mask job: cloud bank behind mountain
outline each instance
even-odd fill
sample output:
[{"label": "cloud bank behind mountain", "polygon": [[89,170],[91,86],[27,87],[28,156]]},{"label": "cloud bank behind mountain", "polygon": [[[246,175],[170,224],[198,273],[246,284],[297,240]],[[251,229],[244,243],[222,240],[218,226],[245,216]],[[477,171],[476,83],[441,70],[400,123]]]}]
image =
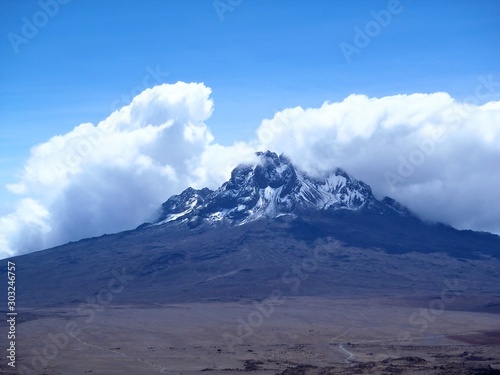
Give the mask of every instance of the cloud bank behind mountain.
[{"label": "cloud bank behind mountain", "polygon": [[500,193],[496,186],[500,178],[500,102],[489,102],[482,105],[458,102],[445,93],[400,95],[377,98],[354,94],[336,103],[325,102],[320,108],[287,108],[264,120],[256,128],[255,138],[226,146],[218,144],[205,123],[213,111],[210,89],[203,84],[179,82],[175,84],[163,84],[143,91],[128,104],[97,124],[86,123],[33,147],[17,182],[7,187],[21,197],[15,211],[0,218],[0,256],[4,257],[34,251],[87,237],[129,229],[154,218],[158,208],[170,195],[178,193],[189,186],[216,188],[229,177],[231,170],[241,162],[253,162],[255,151],[268,149],[286,154],[297,167],[312,175],[321,175],[336,167],[341,167],[349,173],[371,185],[376,196],[389,195],[407,206],[424,219],[443,222],[457,227],[500,233]]}]

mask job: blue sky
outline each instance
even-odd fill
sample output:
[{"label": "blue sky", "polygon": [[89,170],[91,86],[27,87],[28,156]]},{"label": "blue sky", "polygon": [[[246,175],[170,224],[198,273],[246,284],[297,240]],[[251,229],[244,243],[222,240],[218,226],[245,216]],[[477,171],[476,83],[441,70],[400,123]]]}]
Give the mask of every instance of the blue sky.
[{"label": "blue sky", "polygon": [[[25,17],[30,21],[42,9],[39,1],[2,0],[0,11],[0,214],[8,212],[15,198],[4,188],[5,184],[14,182],[28,156],[31,147],[55,135],[65,133],[84,122],[98,123],[138,88],[151,68],[161,70],[160,81],[150,83],[203,82],[213,90],[215,112],[207,122],[217,142],[229,146],[233,141],[250,139],[263,118],[271,118],[276,111],[293,106],[318,107],[325,101],[339,101],[353,93],[381,96],[403,93],[446,91],[456,99],[465,99],[474,91],[479,76],[500,76],[500,1],[399,1],[399,10],[359,54],[353,54],[351,63],[347,62],[339,46],[343,42],[354,45],[355,27],[363,28],[375,18],[372,13],[387,10],[389,1],[281,1],[243,0],[220,18],[212,0],[147,1],[71,0],[59,8],[27,43],[18,45],[17,54],[8,36],[10,32],[21,36]],[[230,4],[232,0],[221,0],[220,3]]]}]

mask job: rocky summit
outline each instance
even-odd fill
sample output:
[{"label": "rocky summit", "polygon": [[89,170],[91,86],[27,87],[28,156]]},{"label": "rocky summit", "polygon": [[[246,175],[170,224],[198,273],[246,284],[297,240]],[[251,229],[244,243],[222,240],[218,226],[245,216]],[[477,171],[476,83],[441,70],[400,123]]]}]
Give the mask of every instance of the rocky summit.
[{"label": "rocky summit", "polygon": [[215,191],[206,188],[199,190],[188,188],[179,195],[174,195],[162,205],[161,214],[155,225],[159,225],[174,222],[185,223],[192,227],[204,223],[224,222],[233,225],[240,225],[263,218],[276,218],[283,215],[294,215],[317,210],[325,211],[344,210],[372,210],[380,212],[396,212],[401,215],[411,215],[408,210],[388,197],[379,202],[373,195],[371,189],[367,184],[354,178],[338,167],[323,178],[312,177],[296,168],[286,156],[267,151],[257,153],[258,161],[255,165],[240,165],[232,171],[231,178]]}]

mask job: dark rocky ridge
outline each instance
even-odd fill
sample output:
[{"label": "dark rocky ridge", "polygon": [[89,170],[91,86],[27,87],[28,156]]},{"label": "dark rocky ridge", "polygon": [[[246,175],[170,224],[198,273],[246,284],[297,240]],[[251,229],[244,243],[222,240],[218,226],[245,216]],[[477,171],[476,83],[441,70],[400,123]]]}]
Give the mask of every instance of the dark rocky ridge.
[{"label": "dark rocky ridge", "polygon": [[224,222],[234,226],[263,218],[275,218],[281,215],[303,213],[308,211],[369,210],[388,213],[395,212],[404,216],[413,216],[406,208],[389,198],[379,201],[374,197],[369,186],[349,175],[341,169],[337,169],[324,178],[313,178],[295,168],[284,155],[279,156],[271,151],[257,153],[260,162],[255,165],[240,165],[232,171],[231,178],[218,189],[214,191],[207,189],[197,190],[189,188],[180,194],[172,197],[162,205],[161,213],[157,223],[182,222],[192,227],[204,223]]}]

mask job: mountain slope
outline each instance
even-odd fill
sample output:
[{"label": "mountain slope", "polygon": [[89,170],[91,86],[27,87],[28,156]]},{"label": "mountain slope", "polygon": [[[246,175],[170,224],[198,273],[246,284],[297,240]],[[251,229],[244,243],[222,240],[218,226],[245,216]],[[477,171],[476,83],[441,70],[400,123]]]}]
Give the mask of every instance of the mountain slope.
[{"label": "mountain slope", "polygon": [[[116,274],[125,275],[128,284],[119,294],[113,295],[113,304],[151,304],[190,301],[255,299],[266,298],[275,289],[280,289],[291,295],[329,296],[404,295],[437,295],[443,287],[444,280],[456,280],[457,284],[466,287],[470,296],[497,292],[500,278],[500,255],[498,238],[450,229],[450,233],[442,235],[440,226],[430,230],[414,227],[389,236],[381,235],[385,228],[371,226],[378,221],[368,217],[359,222],[354,214],[333,217],[324,213],[318,217],[296,218],[285,216],[273,220],[265,219],[231,227],[225,224],[213,227],[201,225],[193,229],[171,226],[167,232],[164,226],[156,226],[89,239],[14,258],[19,274],[17,285],[19,306],[53,306],[94,302],[99,294],[108,290],[110,281]],[[457,247],[452,252],[464,253],[467,249],[480,252],[483,246],[496,246],[496,258],[479,255],[472,257],[458,257],[444,251],[441,241]],[[364,241],[381,246],[363,246]],[[3,274],[7,268],[3,266],[0,276],[6,278]],[[362,229],[368,223],[370,230]]]},{"label": "mountain slope", "polygon": [[[460,231],[446,225],[425,223],[391,198],[376,200],[369,186],[338,169],[322,179],[313,178],[295,169],[285,157],[268,152],[259,154],[260,162],[256,165],[240,165],[233,171],[230,179],[215,191],[188,189],[163,203],[157,222],[144,224],[134,230],[87,239],[46,250],[13,258],[20,275],[17,281],[19,306],[52,306],[83,303],[89,300],[94,301],[102,290],[106,291],[117,272],[126,275],[127,285],[119,294],[113,295],[113,303],[133,304],[166,303],[174,301],[225,300],[265,298],[276,288],[285,290],[294,295],[315,295],[319,296],[436,293],[442,289],[444,280],[454,280],[467,287],[468,293],[496,293],[500,277],[500,237],[492,234],[469,231]],[[5,277],[7,267],[1,267],[0,277]]]}]

